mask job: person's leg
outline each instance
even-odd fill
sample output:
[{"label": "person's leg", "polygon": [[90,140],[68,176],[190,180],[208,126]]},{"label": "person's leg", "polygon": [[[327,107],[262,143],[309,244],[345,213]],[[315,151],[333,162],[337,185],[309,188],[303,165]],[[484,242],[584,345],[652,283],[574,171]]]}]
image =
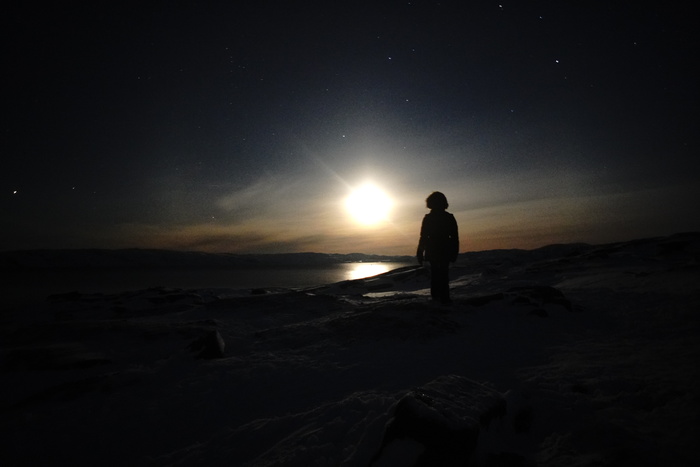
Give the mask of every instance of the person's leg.
[{"label": "person's leg", "polygon": [[449,293],[449,262],[445,261],[431,261],[431,270],[432,274],[431,279],[431,295],[433,299],[443,302],[450,302]]},{"label": "person's leg", "polygon": [[440,294],[441,298],[440,299],[442,303],[450,303],[451,301],[450,297],[449,280],[449,262],[445,261],[442,265],[441,280],[441,285],[440,283],[441,290]]},{"label": "person's leg", "polygon": [[430,273],[431,289],[431,298],[434,300],[439,300],[440,287],[439,286],[439,278],[438,265],[435,261],[431,261]]}]

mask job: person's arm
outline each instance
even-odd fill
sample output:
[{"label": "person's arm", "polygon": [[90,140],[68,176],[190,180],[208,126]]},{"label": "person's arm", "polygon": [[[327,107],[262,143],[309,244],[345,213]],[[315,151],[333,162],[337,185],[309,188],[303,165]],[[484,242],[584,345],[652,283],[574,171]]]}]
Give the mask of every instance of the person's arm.
[{"label": "person's arm", "polygon": [[416,257],[419,264],[422,265],[424,260],[424,253],[425,249],[424,238],[426,218],[424,217],[423,221],[422,221],[420,234],[419,241],[416,253]]},{"label": "person's arm", "polygon": [[459,242],[458,225],[453,215],[452,217],[452,224],[450,236],[452,242],[451,249],[452,251],[451,262],[456,262],[459,252]]}]

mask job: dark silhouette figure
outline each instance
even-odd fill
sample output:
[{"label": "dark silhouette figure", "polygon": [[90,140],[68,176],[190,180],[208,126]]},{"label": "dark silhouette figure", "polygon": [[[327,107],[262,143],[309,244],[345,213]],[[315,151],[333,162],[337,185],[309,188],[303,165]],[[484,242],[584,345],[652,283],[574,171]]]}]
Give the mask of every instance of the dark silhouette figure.
[{"label": "dark silhouette figure", "polygon": [[458,227],[454,216],[446,211],[448,204],[446,197],[440,192],[433,192],[426,200],[426,205],[432,211],[424,216],[422,223],[417,253],[418,262],[422,265],[424,260],[429,261],[431,266],[431,295],[433,299],[445,303],[450,303],[449,288],[449,263],[456,261],[459,249]]}]

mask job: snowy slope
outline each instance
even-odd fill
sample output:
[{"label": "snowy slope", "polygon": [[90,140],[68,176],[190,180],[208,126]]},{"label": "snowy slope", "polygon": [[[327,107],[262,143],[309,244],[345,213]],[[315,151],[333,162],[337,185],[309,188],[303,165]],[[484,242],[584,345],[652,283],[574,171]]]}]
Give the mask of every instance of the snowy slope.
[{"label": "snowy slope", "polygon": [[[407,267],[377,277],[299,290],[270,290],[264,294],[218,289],[147,289],[108,295],[71,293],[52,297],[48,302],[4,310],[1,323],[1,465],[232,465],[270,466],[463,465],[468,461],[475,465],[696,465],[698,461],[698,384],[700,287],[699,274],[700,235],[688,234],[601,246],[561,245],[530,251],[500,251],[463,255],[451,272],[454,303],[449,307],[430,303],[426,269]],[[211,358],[197,358],[207,344]]]}]

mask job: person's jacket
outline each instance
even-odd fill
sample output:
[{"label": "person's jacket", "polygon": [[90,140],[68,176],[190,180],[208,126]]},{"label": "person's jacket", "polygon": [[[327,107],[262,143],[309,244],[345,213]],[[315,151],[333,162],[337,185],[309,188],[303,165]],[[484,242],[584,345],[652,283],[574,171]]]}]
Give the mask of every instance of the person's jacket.
[{"label": "person's jacket", "polygon": [[426,214],[422,222],[420,237],[417,253],[418,260],[437,261],[448,261],[452,262],[456,261],[459,250],[459,244],[458,229],[456,221],[452,214],[443,210],[432,210],[430,213]]}]

